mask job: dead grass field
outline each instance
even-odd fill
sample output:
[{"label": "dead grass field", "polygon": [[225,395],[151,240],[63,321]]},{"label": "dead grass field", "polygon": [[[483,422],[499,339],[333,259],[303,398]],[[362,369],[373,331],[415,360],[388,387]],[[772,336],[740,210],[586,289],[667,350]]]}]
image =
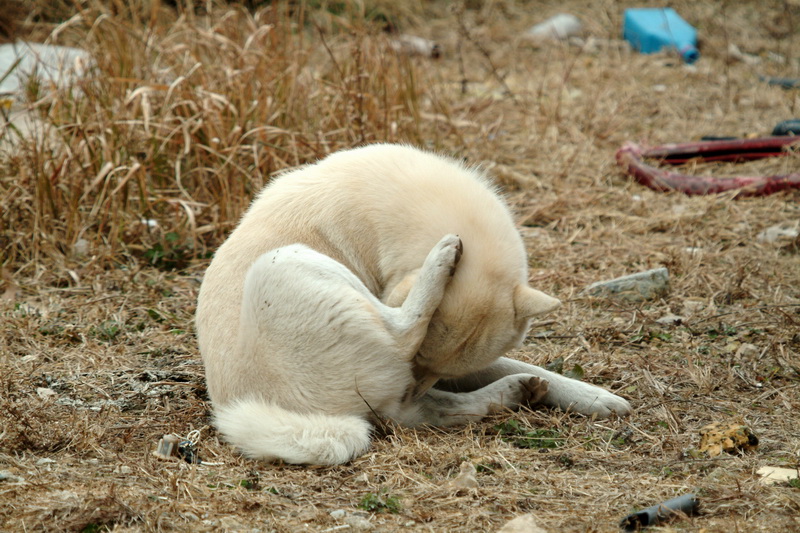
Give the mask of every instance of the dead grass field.
[{"label": "dead grass field", "polygon": [[[759,241],[756,236],[771,225],[800,223],[800,192],[741,199],[654,193],[632,182],[614,165],[614,151],[626,140],[655,144],[699,139],[703,135],[767,135],[778,121],[799,116],[800,92],[767,86],[757,75],[798,77],[800,5],[792,1],[669,2],[702,33],[702,58],[692,69],[670,55],[636,55],[618,40],[625,1],[512,2],[484,0],[452,8],[443,3],[370,3],[366,15],[391,14],[400,30],[435,39],[443,46],[440,60],[398,56],[387,47],[389,37],[360,20],[356,9],[337,15],[313,6],[292,13],[281,4],[255,11],[217,5],[182,14],[152,2],[126,12],[122,2],[81,2],[22,26],[27,35],[85,47],[97,60],[97,70],[75,90],[30,87],[30,106],[44,124],[38,141],[13,138],[0,152],[0,516],[3,531],[408,531],[457,532],[496,531],[512,517],[532,512],[547,531],[616,531],[623,515],[689,491],[699,493],[702,513],[659,530],[717,532],[800,531],[800,486],[762,484],[756,472],[762,466],[798,467],[800,450],[800,240]],[[496,177],[516,210],[529,251],[533,285],[566,301],[550,323],[539,325],[518,357],[544,366],[555,361],[628,398],[636,409],[633,417],[603,421],[547,410],[509,414],[455,430],[387,428],[368,454],[340,468],[310,468],[264,464],[242,459],[210,427],[208,401],[192,323],[197,291],[210,255],[270,174],[345,147],[382,140],[413,143],[479,162]],[[662,299],[636,304],[580,296],[587,284],[660,266],[669,268],[672,290]],[[580,16],[593,39],[585,47],[562,44],[534,47],[517,38],[529,26],[560,11]],[[696,452],[700,428],[712,422],[743,422],[761,439],[754,452],[710,457]],[[159,460],[151,454],[162,434],[196,431],[202,465]],[[798,168],[796,156],[738,165],[696,165],[699,173],[784,173]],[[476,465],[478,487],[457,493],[447,487],[465,460]],[[526,449],[497,429],[515,427],[543,438]],[[730,43],[759,59],[753,66],[728,56]],[[685,318],[678,326],[656,322],[670,312]]]}]

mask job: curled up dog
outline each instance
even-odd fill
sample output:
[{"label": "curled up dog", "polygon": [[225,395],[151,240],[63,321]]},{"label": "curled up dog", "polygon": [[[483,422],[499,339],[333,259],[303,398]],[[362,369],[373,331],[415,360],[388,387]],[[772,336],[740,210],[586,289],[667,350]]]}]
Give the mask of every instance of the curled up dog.
[{"label": "curled up dog", "polygon": [[217,427],[225,438],[249,457],[293,463],[339,464],[365,453],[369,446],[371,423],[376,415],[407,425],[457,425],[480,419],[499,410],[538,403],[598,416],[630,413],[628,402],[604,389],[501,356],[522,343],[532,318],[554,310],[560,301],[528,286],[527,254],[509,211],[482,173],[446,158],[406,146],[379,144],[333,154],[319,162],[282,175],[264,189],[215,256],[204,278],[199,296],[196,325]]}]

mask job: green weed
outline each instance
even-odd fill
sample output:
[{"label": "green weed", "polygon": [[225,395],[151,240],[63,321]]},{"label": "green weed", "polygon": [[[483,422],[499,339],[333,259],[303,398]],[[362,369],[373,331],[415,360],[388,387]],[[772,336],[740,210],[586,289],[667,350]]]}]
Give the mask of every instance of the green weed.
[{"label": "green weed", "polygon": [[382,490],[378,493],[368,493],[359,502],[358,507],[369,512],[383,512],[396,514],[400,512],[402,508],[399,498],[388,494],[386,491]]},{"label": "green weed", "polygon": [[519,448],[532,448],[549,449],[556,448],[564,444],[564,439],[557,430],[543,428],[531,429],[523,427],[519,421],[511,419],[494,427],[503,440],[510,443]]}]

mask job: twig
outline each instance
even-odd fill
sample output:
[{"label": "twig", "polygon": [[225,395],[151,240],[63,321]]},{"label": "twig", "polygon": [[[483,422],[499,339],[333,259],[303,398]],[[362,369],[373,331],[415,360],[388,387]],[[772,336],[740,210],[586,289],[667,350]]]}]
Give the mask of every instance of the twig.
[{"label": "twig", "polygon": [[[497,66],[492,59],[490,53],[482,45],[478,40],[473,37],[466,24],[463,17],[463,8],[457,11],[457,21],[459,26],[460,34],[477,49],[480,54],[485,58],[490,68],[490,74],[502,85],[505,92],[515,104],[519,103],[516,96],[505,80],[505,76],[501,75]],[[464,75],[462,85],[466,79]]]}]

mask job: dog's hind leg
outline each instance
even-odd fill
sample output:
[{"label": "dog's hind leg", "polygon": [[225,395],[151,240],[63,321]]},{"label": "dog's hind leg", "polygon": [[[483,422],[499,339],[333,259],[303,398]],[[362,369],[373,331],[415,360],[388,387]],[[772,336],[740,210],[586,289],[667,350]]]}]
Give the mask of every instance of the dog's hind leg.
[{"label": "dog's hind leg", "polygon": [[630,404],[624,399],[600,387],[570,378],[521,361],[501,357],[484,369],[461,378],[442,380],[435,385],[442,390],[454,392],[483,390],[481,388],[508,376],[522,373],[534,375],[549,383],[549,390],[541,401],[545,405],[588,415],[596,415],[600,417],[607,417],[614,413],[618,415],[629,415],[632,411]]},{"label": "dog's hind leg", "polygon": [[399,413],[394,414],[393,418],[404,425],[411,426],[426,425],[445,426],[460,425],[481,420],[486,416],[506,410],[512,410],[524,406],[532,406],[540,403],[548,391],[548,382],[528,374],[519,374],[507,376],[475,391],[464,393],[456,393],[435,389],[431,389],[419,399],[409,399],[403,404]]}]

